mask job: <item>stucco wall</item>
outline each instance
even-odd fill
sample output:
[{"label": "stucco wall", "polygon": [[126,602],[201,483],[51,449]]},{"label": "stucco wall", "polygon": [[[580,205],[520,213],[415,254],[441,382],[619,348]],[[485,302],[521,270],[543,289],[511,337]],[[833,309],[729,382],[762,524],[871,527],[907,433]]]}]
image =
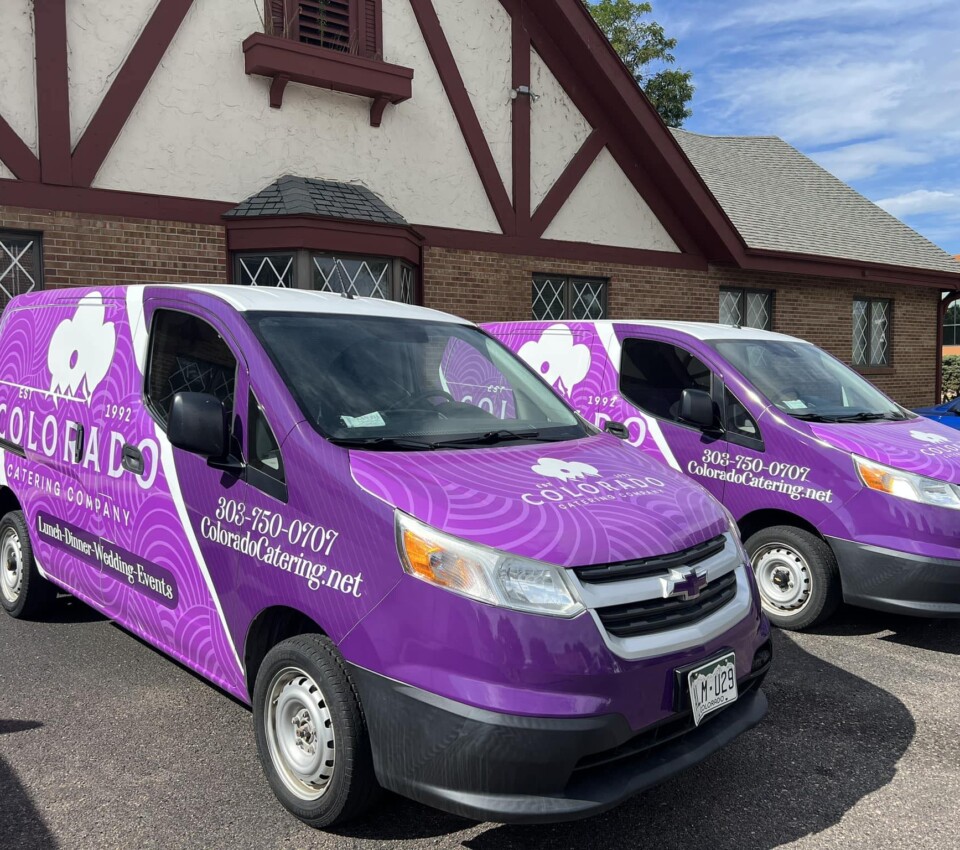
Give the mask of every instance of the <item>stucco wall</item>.
[{"label": "stucco wall", "polygon": [[[258,1],[204,0],[194,5],[95,180],[95,187],[239,202],[285,174],[364,183],[412,223],[498,233],[499,228],[408,0],[384,0],[384,60],[415,69],[412,100],[386,110],[381,128],[369,127],[369,100],[296,84],[288,85],[282,110],[268,108],[269,79],[244,75],[241,42],[261,27]],[[435,6],[507,190],[511,194],[511,23],[498,0],[436,0]],[[609,157],[602,156],[551,228],[549,238],[671,251],[672,244],[641,198]],[[534,204],[540,201],[591,130],[537,56],[532,57],[533,88],[545,96],[532,106],[532,185]],[[88,109],[121,49],[93,64],[91,57],[102,40],[124,46],[131,41],[127,27],[102,14],[93,30],[72,26],[78,69],[85,61],[92,79],[74,83]],[[145,21],[148,0],[121,0],[139,7]]]},{"label": "stucco wall", "polygon": [[36,111],[36,83],[34,53],[33,0],[0,0],[0,113],[34,153],[38,151],[38,141]]},{"label": "stucco wall", "polygon": [[70,116],[72,145],[76,144],[99,104],[157,5],[159,0],[110,0],[109,4],[98,0],[66,0],[67,19],[68,67],[70,86]]}]

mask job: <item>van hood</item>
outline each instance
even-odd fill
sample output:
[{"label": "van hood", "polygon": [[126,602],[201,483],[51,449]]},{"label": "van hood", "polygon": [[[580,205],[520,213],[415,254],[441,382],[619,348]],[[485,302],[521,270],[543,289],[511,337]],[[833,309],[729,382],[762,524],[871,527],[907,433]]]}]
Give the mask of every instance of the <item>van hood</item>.
[{"label": "van hood", "polygon": [[526,557],[568,567],[624,561],[677,552],[721,534],[729,528],[724,510],[703,488],[611,436],[601,435],[575,441],[477,449],[394,453],[351,451],[351,472],[358,485],[376,497],[426,523],[458,537]]},{"label": "van hood", "polygon": [[881,421],[859,424],[813,424],[810,428],[816,437],[836,448],[894,468],[950,483],[960,484],[960,432],[928,419],[914,419],[901,421]]}]

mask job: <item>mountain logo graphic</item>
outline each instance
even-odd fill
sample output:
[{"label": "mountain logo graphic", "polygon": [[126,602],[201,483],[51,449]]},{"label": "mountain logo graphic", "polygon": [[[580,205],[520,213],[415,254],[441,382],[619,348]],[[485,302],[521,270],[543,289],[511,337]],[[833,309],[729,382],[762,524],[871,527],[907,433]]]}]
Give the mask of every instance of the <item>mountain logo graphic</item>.
[{"label": "mountain logo graphic", "polygon": [[564,482],[583,479],[585,477],[600,477],[599,471],[594,467],[585,463],[573,461],[564,461],[553,458],[541,458],[538,463],[531,468],[533,472],[544,477],[554,478]]},{"label": "mountain logo graphic", "polygon": [[52,335],[48,352],[48,365],[51,375],[50,393],[55,400],[64,397],[89,403],[95,390],[107,375],[115,353],[117,338],[115,323],[106,321],[106,311],[101,293],[95,292],[82,297],[74,316],[61,322]]},{"label": "mountain logo graphic", "polygon": [[949,438],[935,433],[914,430],[910,432],[911,437],[919,441],[935,445],[937,445],[950,442]]}]

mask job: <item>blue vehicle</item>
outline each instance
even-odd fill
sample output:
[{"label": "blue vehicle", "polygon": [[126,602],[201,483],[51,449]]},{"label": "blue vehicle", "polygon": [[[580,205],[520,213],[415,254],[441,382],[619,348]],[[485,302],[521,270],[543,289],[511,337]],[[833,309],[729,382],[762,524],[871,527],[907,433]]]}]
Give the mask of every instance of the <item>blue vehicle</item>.
[{"label": "blue vehicle", "polygon": [[960,398],[958,398],[937,406],[915,409],[915,412],[933,420],[955,429],[960,430]]}]

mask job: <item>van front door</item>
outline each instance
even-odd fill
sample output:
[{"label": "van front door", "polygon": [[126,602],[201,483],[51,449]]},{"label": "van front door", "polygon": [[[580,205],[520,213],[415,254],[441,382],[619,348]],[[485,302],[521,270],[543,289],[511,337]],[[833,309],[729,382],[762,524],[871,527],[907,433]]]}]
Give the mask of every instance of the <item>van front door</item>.
[{"label": "van front door", "polygon": [[[730,456],[730,448],[723,428],[724,400],[722,383],[706,363],[692,352],[672,341],[632,336],[622,340],[620,371],[620,390],[625,401],[641,413],[647,425],[647,432],[639,443],[641,448],[694,478],[719,499],[723,499]],[[697,390],[709,393],[714,402],[716,421],[712,428],[703,428],[684,421],[681,416],[681,401],[684,390]]]}]

